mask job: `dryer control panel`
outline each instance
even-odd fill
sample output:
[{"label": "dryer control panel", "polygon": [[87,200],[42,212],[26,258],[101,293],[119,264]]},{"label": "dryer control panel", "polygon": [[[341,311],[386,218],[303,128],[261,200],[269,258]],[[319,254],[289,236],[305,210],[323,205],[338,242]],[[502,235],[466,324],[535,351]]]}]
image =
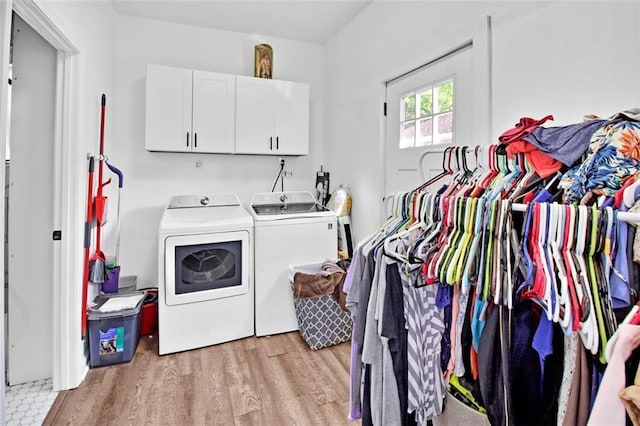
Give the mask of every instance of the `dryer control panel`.
[{"label": "dryer control panel", "polygon": [[173,196],[170,200],[167,209],[186,208],[209,207],[234,206],[240,206],[240,201],[236,195],[231,193],[229,194],[201,195],[187,195]]}]

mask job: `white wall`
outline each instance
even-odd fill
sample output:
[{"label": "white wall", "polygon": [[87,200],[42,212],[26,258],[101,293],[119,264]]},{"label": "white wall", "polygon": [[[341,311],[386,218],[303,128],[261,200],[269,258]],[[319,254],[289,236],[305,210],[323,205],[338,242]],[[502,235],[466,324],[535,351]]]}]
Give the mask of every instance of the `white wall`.
[{"label": "white wall", "polygon": [[[172,195],[201,193],[232,192],[237,194],[246,207],[255,192],[270,192],[279,168],[278,157],[239,155],[147,152],[144,147],[145,94],[146,65],[150,63],[244,75],[253,75],[254,45],[268,42],[274,50],[274,79],[304,82],[310,83],[310,155],[301,157],[286,157],[285,169],[293,171],[293,177],[285,180],[285,190],[311,190],[315,182],[315,172],[321,166],[323,157],[324,69],[323,46],[262,36],[209,29],[125,16],[119,16],[117,20],[116,45],[116,93],[107,100],[108,119],[117,122],[114,137],[108,139],[105,150],[114,164],[124,172],[124,186],[122,194],[120,262],[123,275],[137,275],[139,288],[157,285],[157,231],[163,208]],[[110,222],[115,224],[115,185],[110,185]],[[108,225],[106,249],[111,252],[114,245],[114,227]],[[195,161],[202,161],[205,168],[195,169]]]},{"label": "white wall", "polygon": [[493,20],[493,74],[494,138],[515,124],[521,116],[540,117],[553,113],[555,120],[544,127],[565,125],[581,121],[586,114],[594,113],[605,117],[621,110],[640,106],[640,74],[636,71],[640,65],[640,29],[637,24],[640,12],[640,5],[636,2],[601,1],[597,2],[574,2],[523,4],[521,8],[496,14]]},{"label": "white wall", "polygon": [[353,194],[352,224],[357,240],[362,238],[377,227],[381,219],[379,215],[382,193],[383,161],[379,151],[382,132],[383,81],[421,64],[463,41],[471,38],[478,23],[487,15],[492,15],[493,38],[492,141],[478,140],[478,144],[496,141],[499,134],[516,123],[523,116],[540,117],[552,112],[556,120],[549,125],[560,125],[580,121],[585,114],[594,113],[605,116],[638,104],[640,85],[637,69],[640,64],[640,32],[637,25],[640,6],[632,2],[374,2],[325,45],[325,140],[326,165],[332,172],[332,183],[348,182]]}]

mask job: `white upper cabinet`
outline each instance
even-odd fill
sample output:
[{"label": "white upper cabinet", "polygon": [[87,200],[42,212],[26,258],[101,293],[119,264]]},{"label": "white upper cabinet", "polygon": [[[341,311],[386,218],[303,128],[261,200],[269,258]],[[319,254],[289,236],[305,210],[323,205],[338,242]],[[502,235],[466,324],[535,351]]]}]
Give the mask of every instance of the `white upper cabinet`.
[{"label": "white upper cabinet", "polygon": [[237,76],[236,114],[236,137],[235,152],[249,154],[288,155],[307,155],[309,150],[309,84],[249,77]]},{"label": "white upper cabinet", "polygon": [[148,151],[160,151],[218,153],[232,153],[234,149],[235,76],[233,75],[154,65],[147,65],[146,94],[145,146]]}]

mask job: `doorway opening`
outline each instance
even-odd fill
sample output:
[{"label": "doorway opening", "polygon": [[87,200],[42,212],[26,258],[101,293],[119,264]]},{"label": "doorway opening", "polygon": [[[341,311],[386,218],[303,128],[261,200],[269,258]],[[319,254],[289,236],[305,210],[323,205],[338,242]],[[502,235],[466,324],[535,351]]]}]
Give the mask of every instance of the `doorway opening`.
[{"label": "doorway opening", "polygon": [[[0,12],[9,25],[12,10],[24,20],[33,30],[53,47],[55,68],[52,150],[53,154],[48,157],[51,168],[49,190],[52,194],[53,206],[48,212],[52,224],[42,233],[48,244],[52,244],[48,283],[52,290],[50,302],[52,313],[48,319],[52,341],[51,347],[38,349],[48,352],[52,365],[52,381],[54,390],[70,389],[78,386],[88,370],[85,342],[81,337],[80,322],[80,312],[82,260],[79,254],[82,247],[82,224],[81,213],[76,207],[81,204],[83,182],[79,170],[80,147],[78,135],[78,77],[79,51],[76,46],[61,29],[62,25],[46,4],[31,2],[13,2],[8,0]],[[0,33],[0,49],[2,49],[3,67],[7,66],[10,46],[10,32],[7,24],[7,31]],[[12,116],[16,115],[17,74],[16,53],[14,51],[12,71]],[[5,103],[7,93],[6,86],[2,88],[3,116],[0,122],[0,139],[4,139],[7,134],[4,114],[8,109]],[[5,350],[7,346],[2,335],[1,364],[5,364]],[[10,170],[15,167],[16,154],[12,148]],[[53,242],[52,233],[55,229],[63,238]],[[38,200],[35,196],[32,201],[32,209],[39,209]],[[0,392],[0,407],[4,406],[4,393]],[[38,267],[39,258],[34,258],[33,269]],[[2,74],[5,80],[8,69],[3,69]],[[9,289],[11,289],[11,269],[9,275]],[[0,317],[4,330],[4,317]],[[38,98],[31,103],[38,104]],[[1,208],[0,215],[6,212]],[[15,128],[10,132],[15,135]],[[10,209],[12,203],[10,194]]]},{"label": "doorway opening", "polygon": [[[53,209],[53,151],[54,147],[57,51],[18,15],[13,12],[10,45],[10,70],[8,106],[8,142],[5,148],[5,304],[6,341],[5,376],[9,387],[6,393],[8,422],[43,421],[52,403],[56,394],[53,390],[53,358],[50,349],[53,345],[53,293],[50,276],[53,269],[53,243],[48,236],[52,228],[51,213]],[[36,394],[38,398],[28,398],[29,393]]]}]

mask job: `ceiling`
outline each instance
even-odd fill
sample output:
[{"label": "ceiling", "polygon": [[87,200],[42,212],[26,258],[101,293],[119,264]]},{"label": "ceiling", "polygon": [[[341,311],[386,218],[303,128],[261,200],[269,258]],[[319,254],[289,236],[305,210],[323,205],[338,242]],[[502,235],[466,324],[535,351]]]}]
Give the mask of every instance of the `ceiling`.
[{"label": "ceiling", "polygon": [[328,40],[367,6],[373,0],[326,0],[322,1],[302,0],[275,1],[265,0],[257,1],[241,0],[112,0],[116,12],[120,14],[231,31],[283,38],[313,43],[322,44]]}]

